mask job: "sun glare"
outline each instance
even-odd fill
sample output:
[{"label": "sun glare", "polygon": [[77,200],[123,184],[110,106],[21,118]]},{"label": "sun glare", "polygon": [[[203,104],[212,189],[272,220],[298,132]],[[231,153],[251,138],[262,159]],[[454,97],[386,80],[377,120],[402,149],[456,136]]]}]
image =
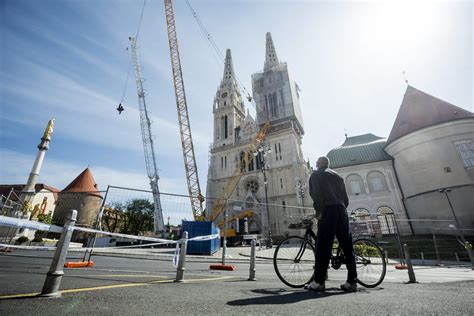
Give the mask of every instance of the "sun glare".
[{"label": "sun glare", "polygon": [[435,1],[421,0],[399,0],[397,1],[383,1],[377,2],[375,12],[375,31],[377,39],[382,40],[394,41],[413,40],[421,36],[426,37],[436,31],[436,22],[441,22],[436,20],[436,10],[439,3]]}]

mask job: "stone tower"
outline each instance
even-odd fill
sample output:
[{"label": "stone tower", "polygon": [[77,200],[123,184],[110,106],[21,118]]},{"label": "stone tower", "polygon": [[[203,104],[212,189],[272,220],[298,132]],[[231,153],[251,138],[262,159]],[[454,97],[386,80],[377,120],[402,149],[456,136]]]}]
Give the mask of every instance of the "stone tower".
[{"label": "stone tower", "polygon": [[[254,233],[264,233],[267,217],[272,236],[281,237],[289,233],[288,224],[307,213],[301,207],[311,207],[307,184],[310,172],[303,158],[301,147],[301,141],[304,133],[297,86],[289,74],[286,63],[279,62],[270,32],[266,35],[266,56],[263,71],[252,75],[253,97],[256,103],[256,119],[246,113],[234,75],[230,50],[227,50],[224,75],[214,101],[214,142],[211,149],[207,188],[207,210],[211,212],[216,198],[222,198],[229,180],[237,168],[241,168],[243,174],[231,197],[232,201],[228,204],[229,217],[245,212],[254,213],[249,219],[249,232]],[[272,151],[263,157],[262,153],[255,155],[243,169],[241,162],[245,151],[265,121],[270,123],[264,143],[266,149]],[[265,175],[263,171],[263,159],[265,159]],[[265,203],[268,199],[268,217]]]},{"label": "stone tower", "polygon": [[243,119],[245,118],[244,105],[235,78],[234,74],[232,58],[230,49],[227,49],[225,63],[223,78],[219,87],[216,93],[213,109],[214,119],[214,135],[213,142],[215,146],[233,145],[236,141],[235,130],[239,128]]},{"label": "stone tower", "polygon": [[[83,172],[76,177],[66,188],[59,193],[57,204],[53,217],[54,220],[57,225],[63,225],[67,212],[71,209],[76,209],[78,212],[76,226],[92,228],[93,227],[100,209],[103,198],[98,190],[98,188],[93,176],[89,168],[86,168]],[[75,234],[74,236],[76,240],[79,234]]]},{"label": "stone tower", "polygon": [[307,183],[309,178],[310,172],[304,159],[301,147],[304,130],[299,100],[298,86],[289,73],[287,64],[279,60],[271,34],[266,33],[266,49],[264,67],[263,71],[252,74],[252,85],[253,95],[256,105],[256,122],[260,126],[266,122],[270,123],[265,140],[267,145],[272,149],[272,153],[267,155],[268,200],[270,204],[280,205],[280,207],[270,207],[270,226],[273,235],[282,235],[287,232],[288,222],[293,222],[297,218],[311,212],[311,209],[304,210],[290,206],[300,206],[311,207],[311,199],[309,195]]}]

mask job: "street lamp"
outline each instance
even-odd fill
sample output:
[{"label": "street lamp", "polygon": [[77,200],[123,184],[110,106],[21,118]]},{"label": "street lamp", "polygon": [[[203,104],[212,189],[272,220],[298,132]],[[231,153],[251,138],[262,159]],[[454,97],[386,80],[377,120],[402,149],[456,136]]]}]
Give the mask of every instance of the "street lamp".
[{"label": "street lamp", "polygon": [[[266,155],[272,153],[271,147],[266,144],[261,144],[256,150],[253,154],[257,159],[256,161],[257,165],[257,169],[260,168],[263,174],[264,180],[265,204],[266,202],[266,219],[265,223],[264,232],[266,232],[267,236],[265,236],[267,241],[267,248],[272,248],[272,238],[271,231],[269,223],[269,217],[268,194],[268,183],[266,175],[266,171],[269,167],[265,161]],[[257,158],[260,157],[260,159]]]},{"label": "street lamp", "polygon": [[462,240],[462,241],[465,245],[466,241],[463,232],[456,215],[455,213],[449,197],[448,192],[450,192],[453,190],[450,188],[442,188],[438,190],[440,193],[444,193],[447,199],[451,211],[457,227],[459,230]]}]

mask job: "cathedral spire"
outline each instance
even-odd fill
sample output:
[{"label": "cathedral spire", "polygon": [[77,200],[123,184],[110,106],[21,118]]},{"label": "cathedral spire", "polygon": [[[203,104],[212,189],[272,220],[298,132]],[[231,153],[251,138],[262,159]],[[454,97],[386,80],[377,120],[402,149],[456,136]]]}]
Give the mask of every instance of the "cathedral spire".
[{"label": "cathedral spire", "polygon": [[279,62],[270,32],[266,32],[266,54],[264,66],[264,71],[268,70],[269,69],[274,66],[279,64]]},{"label": "cathedral spire", "polygon": [[230,49],[227,49],[226,52],[225,64],[224,69],[223,79],[222,83],[234,84],[235,83],[235,79],[233,65],[231,51]]}]

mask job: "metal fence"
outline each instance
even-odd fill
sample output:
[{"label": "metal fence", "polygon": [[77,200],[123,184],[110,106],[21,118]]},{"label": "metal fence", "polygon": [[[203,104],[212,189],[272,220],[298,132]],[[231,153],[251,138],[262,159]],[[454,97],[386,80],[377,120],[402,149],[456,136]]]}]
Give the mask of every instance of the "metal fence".
[{"label": "metal fence", "polygon": [[[377,240],[385,249],[389,258],[403,261],[403,244],[408,244],[414,260],[427,264],[457,263],[469,260],[469,248],[472,241],[473,230],[457,228],[453,221],[432,219],[407,219],[397,214],[365,214],[362,218],[349,214],[351,231],[355,237],[367,237]],[[105,231],[137,235],[150,234],[153,230],[153,200],[151,191],[113,186],[109,186],[106,190],[98,194],[71,193],[66,196],[60,193],[52,219],[55,224],[62,225],[61,209],[78,209],[77,226],[95,228]],[[208,219],[210,214],[217,215],[215,221],[223,230],[225,222],[230,233],[229,245],[239,245],[242,241],[242,235],[251,234],[262,234],[268,228],[271,232],[271,237],[275,243],[290,235],[302,235],[304,230],[294,225],[303,218],[315,214],[312,207],[300,205],[265,203],[254,198],[224,200],[208,196],[205,202],[205,214]],[[165,225],[170,237],[179,238],[179,225],[182,220],[192,220],[193,216],[188,195],[166,193],[161,192],[160,198]],[[25,213],[21,211],[22,202],[2,195],[0,215],[37,220],[31,213]],[[35,236],[54,237],[29,230],[0,227],[0,241],[14,243],[22,236],[32,240]],[[215,214],[214,206],[220,203],[224,203],[220,214]],[[85,242],[87,236],[73,236],[73,241]],[[84,212],[89,215],[80,217]]]}]

